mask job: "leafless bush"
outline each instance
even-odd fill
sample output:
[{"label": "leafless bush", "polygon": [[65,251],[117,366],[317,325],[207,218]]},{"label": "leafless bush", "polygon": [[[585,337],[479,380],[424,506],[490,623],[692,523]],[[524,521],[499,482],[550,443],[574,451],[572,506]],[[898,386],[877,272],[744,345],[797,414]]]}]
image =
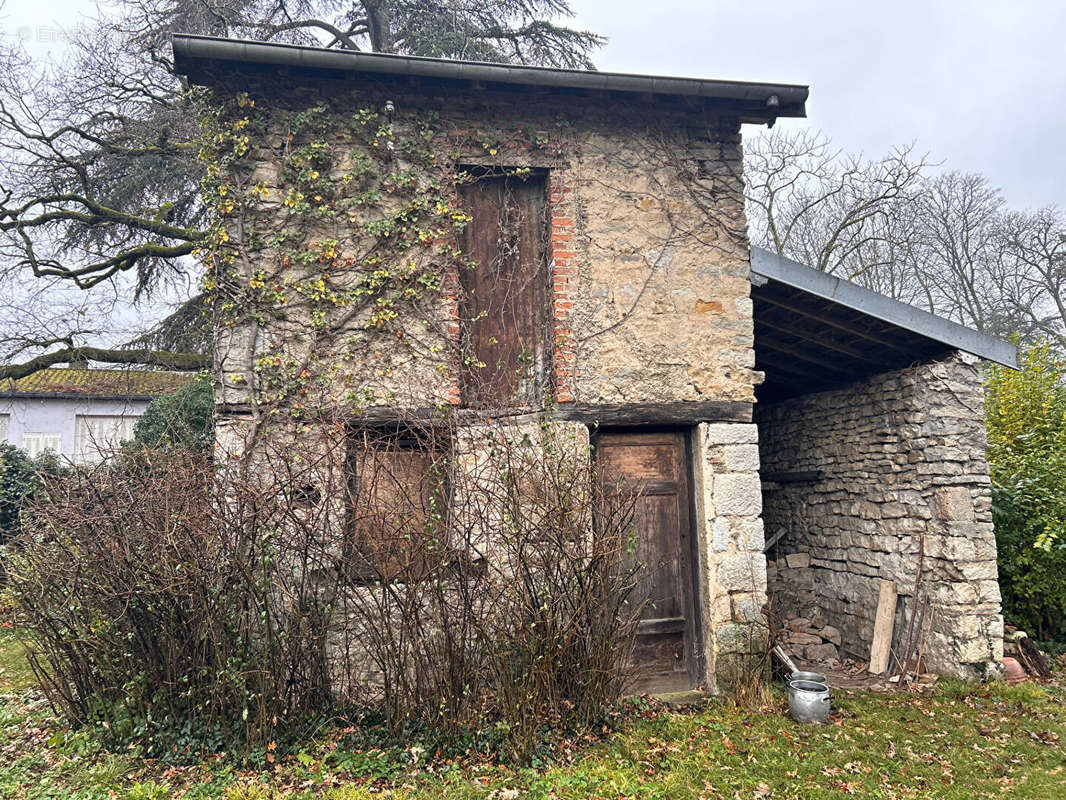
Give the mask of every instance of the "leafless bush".
[{"label": "leafless bush", "polygon": [[[360,640],[378,673],[380,689],[391,726],[407,726],[413,721],[454,736],[492,719],[502,728],[515,756],[527,752],[547,724],[590,724],[621,692],[629,674],[626,663],[641,610],[633,595],[639,569],[628,558],[635,501],[590,463],[587,442],[536,424],[525,426],[484,425],[448,432],[421,430],[417,449],[393,442],[356,442],[355,505],[363,516],[350,529],[376,532],[360,538],[363,553],[348,562],[364,569],[364,586],[347,590],[345,618],[366,634]],[[449,459],[456,468],[447,471],[440,465]]]},{"label": "leafless bush", "polygon": [[469,428],[394,426],[355,433],[334,426],[329,437],[303,435],[258,450],[254,460],[231,460],[215,465],[198,453],[143,450],[115,464],[53,480],[7,557],[21,623],[27,632],[35,669],[51,701],[76,720],[104,722],[117,737],[169,748],[258,744],[297,733],[308,723],[361,706],[380,705],[395,735],[419,726],[446,740],[493,725],[514,757],[528,753],[547,725],[588,725],[619,695],[628,676],[626,663],[642,608],[633,597],[639,570],[628,556],[635,500],[590,463],[587,441],[558,435],[551,427],[486,424]]}]

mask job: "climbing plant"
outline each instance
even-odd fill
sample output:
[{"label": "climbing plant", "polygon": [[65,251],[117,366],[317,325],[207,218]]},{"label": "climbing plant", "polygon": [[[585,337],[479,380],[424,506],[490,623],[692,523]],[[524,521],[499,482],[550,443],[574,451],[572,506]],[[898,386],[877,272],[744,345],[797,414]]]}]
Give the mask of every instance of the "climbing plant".
[{"label": "climbing plant", "polygon": [[[404,113],[389,99],[352,105],[349,97],[288,111],[271,108],[268,115],[249,93],[210,103],[201,158],[205,163],[204,197],[217,216],[207,240],[204,291],[221,332],[241,330],[250,341],[265,335],[266,347],[258,349],[250,372],[227,375],[228,385],[244,388],[254,404],[300,417],[310,406],[321,410],[331,388],[348,380],[350,390],[340,399],[347,407],[395,401],[397,371],[416,372],[440,394],[464,356],[456,351],[456,314],[446,301],[455,294],[459,270],[475,267],[458,246],[470,218],[459,203],[458,188],[478,177],[457,165],[471,152],[490,160],[500,155],[504,140],[529,148],[545,147],[548,139],[529,130],[445,132],[436,112]],[[513,167],[508,173],[521,181],[531,170]]]}]

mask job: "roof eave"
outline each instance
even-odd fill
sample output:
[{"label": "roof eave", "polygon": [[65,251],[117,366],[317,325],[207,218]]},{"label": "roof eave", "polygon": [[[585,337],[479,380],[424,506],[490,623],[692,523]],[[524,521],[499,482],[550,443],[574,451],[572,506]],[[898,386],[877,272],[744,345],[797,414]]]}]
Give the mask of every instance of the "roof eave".
[{"label": "roof eave", "polygon": [[700,98],[737,105],[745,121],[770,122],[779,117],[804,117],[809,88],[804,85],[697,79],[511,65],[383,54],[180,34],[174,34],[172,40],[176,71],[187,76],[195,83],[211,84],[214,80],[209,64],[245,64],[291,68],[326,74],[372,74],[442,79],[472,84],[488,83],[618,93]]},{"label": "roof eave", "polygon": [[984,334],[962,325],[797,262],[762,248],[751,247],[751,271],[753,275],[785,284],[944,344],[979,357],[1014,369],[1018,368],[1017,349],[1013,344]]},{"label": "roof eave", "polygon": [[72,399],[91,400],[136,401],[150,401],[171,392],[162,392],[155,394],[118,394],[96,393],[58,392],[0,391],[0,399],[59,399],[68,400]]}]

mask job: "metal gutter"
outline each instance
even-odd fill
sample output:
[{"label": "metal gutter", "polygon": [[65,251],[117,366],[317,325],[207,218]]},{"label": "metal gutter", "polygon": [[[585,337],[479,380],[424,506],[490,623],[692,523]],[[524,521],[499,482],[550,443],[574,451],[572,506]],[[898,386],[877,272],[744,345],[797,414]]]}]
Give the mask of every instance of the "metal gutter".
[{"label": "metal gutter", "polygon": [[874,318],[993,362],[1017,369],[1017,348],[1012,344],[980,333],[970,328],[872,291],[853,283],[825,273],[762,248],[751,247],[751,271],[754,277],[778,282],[867,315]]},{"label": "metal gutter", "polygon": [[98,393],[54,392],[0,392],[0,400],[13,399],[39,399],[43,400],[56,399],[74,400],[78,399],[89,400],[107,400],[124,401],[141,400],[150,401],[167,393],[147,395],[131,394],[102,394]]},{"label": "metal gutter", "polygon": [[180,34],[173,34],[172,41],[176,71],[195,81],[205,79],[201,69],[208,62],[240,63],[321,70],[444,79],[472,83],[490,83],[598,91],[693,97],[748,103],[765,109],[765,119],[805,116],[805,105],[810,89],[804,85],[697,79],[512,65],[363,52]]}]

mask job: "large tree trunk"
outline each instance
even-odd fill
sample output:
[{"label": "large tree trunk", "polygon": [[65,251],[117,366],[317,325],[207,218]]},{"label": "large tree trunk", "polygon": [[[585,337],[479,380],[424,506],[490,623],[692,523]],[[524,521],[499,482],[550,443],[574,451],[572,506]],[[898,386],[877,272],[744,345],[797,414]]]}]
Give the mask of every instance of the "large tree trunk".
[{"label": "large tree trunk", "polygon": [[388,0],[364,0],[363,4],[367,13],[370,40],[372,51],[391,53],[393,49],[390,33],[390,15],[388,5]]}]

